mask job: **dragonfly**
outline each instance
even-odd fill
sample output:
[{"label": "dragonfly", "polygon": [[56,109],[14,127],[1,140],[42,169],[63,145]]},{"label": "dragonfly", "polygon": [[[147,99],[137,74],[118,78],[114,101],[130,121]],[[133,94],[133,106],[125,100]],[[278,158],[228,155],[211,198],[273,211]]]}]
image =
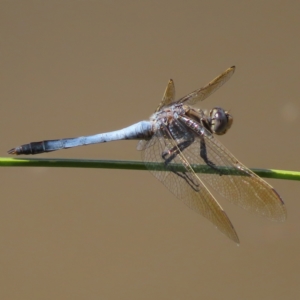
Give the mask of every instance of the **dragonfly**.
[{"label": "dragonfly", "polygon": [[[121,140],[139,140],[137,149],[142,151],[142,158],[147,168],[179,199],[189,207],[210,221],[225,235],[239,245],[239,238],[229,218],[209,189],[215,191],[232,203],[274,221],[286,221],[286,208],[282,199],[272,186],[258,176],[240,162],[216,139],[214,135],[223,135],[229,130],[233,122],[233,117],[225,110],[220,107],[216,107],[208,111],[194,107],[193,105],[204,100],[212,94],[231,78],[235,70],[234,65],[226,70],[206,85],[177,100],[176,101],[174,81],[170,79],[163,96],[162,100],[148,121],[141,121],[128,127],[115,131],[88,136],[33,142],[16,147],[8,151],[9,154],[20,155],[36,154],[85,145]],[[202,173],[196,173],[198,165],[206,167]]]}]

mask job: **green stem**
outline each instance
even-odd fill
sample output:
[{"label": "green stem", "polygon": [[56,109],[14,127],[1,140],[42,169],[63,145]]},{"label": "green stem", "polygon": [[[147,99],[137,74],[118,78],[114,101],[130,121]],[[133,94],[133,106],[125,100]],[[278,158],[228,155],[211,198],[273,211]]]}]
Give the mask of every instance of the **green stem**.
[{"label": "green stem", "polygon": [[[75,159],[45,159],[41,158],[19,159],[12,158],[0,157],[0,167],[57,167],[80,168],[100,168],[115,169],[138,170],[148,170],[143,162],[139,161],[130,161],[108,160],[97,160]],[[300,172],[292,171],[279,170],[269,169],[250,169],[255,173],[261,177],[267,178],[271,178],[293,180],[300,180]],[[215,171],[205,165],[198,165],[193,167],[196,173],[215,173]],[[161,169],[162,165],[161,163],[152,163],[151,169]],[[225,170],[230,173],[230,168],[226,168]],[[181,166],[174,166],[180,170]]]}]

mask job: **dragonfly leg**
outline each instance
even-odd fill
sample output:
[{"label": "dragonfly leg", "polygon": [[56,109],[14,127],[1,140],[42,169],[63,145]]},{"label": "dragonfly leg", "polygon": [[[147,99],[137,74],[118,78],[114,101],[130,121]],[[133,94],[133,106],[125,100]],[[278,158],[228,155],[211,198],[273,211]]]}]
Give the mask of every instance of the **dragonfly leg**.
[{"label": "dragonfly leg", "polygon": [[[199,184],[192,179],[187,172],[179,172],[175,170],[175,168],[170,165],[171,161],[179,154],[179,152],[190,146],[191,143],[193,143],[193,140],[188,140],[190,141],[185,141],[181,143],[180,143],[176,146],[174,146],[171,150],[165,151],[162,154],[162,158],[164,159],[166,168],[172,172],[173,173],[185,180],[191,187],[191,188],[197,192],[199,191]],[[165,158],[169,155],[171,155],[167,158]]]},{"label": "dragonfly leg", "polygon": [[200,155],[201,157],[208,166],[217,171],[221,177],[222,173],[221,170],[214,164],[216,163],[214,163],[208,159],[207,155],[207,151],[205,142],[204,138],[201,138],[200,143]]},{"label": "dragonfly leg", "polygon": [[[180,143],[175,146],[170,150],[164,151],[162,154],[162,158],[164,159],[166,167],[177,155],[178,155],[180,151],[182,151],[188,147],[193,143],[193,140],[189,140]],[[167,158],[165,158],[169,155],[171,155]]]}]

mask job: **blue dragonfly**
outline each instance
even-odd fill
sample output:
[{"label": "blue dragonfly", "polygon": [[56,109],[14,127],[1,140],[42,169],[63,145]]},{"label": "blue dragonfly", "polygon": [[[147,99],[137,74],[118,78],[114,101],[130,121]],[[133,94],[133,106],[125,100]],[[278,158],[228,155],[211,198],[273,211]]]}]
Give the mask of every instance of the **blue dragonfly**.
[{"label": "blue dragonfly", "polygon": [[[273,221],[286,221],[286,209],[283,201],[274,188],[255,174],[236,159],[213,135],[224,135],[232,125],[233,119],[229,113],[220,107],[216,107],[209,111],[204,110],[191,106],[202,101],[213,93],[231,78],[235,70],[234,66],[229,68],[202,88],[198,89],[178,100],[175,100],[175,89],[173,80],[169,81],[161,102],[148,121],[142,121],[120,130],[88,136],[33,142],[12,149],[7,152],[14,155],[35,154],[80,146],[119,140],[140,140],[138,144],[137,149],[142,151],[142,157],[145,164],[158,180],[162,182],[172,193],[189,207],[208,219],[224,234],[239,245],[239,238],[230,220],[211,192],[208,187],[214,190],[231,202],[251,212],[255,212]],[[196,174],[195,168],[200,165],[207,167],[204,172]]]}]

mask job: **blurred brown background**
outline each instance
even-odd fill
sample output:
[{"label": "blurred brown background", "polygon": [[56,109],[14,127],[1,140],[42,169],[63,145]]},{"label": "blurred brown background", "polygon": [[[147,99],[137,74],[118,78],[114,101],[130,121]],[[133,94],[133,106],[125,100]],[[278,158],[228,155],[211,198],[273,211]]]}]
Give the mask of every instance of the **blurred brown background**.
[{"label": "blurred brown background", "polygon": [[[175,79],[178,98],[209,82],[232,64],[238,67],[231,80],[203,104],[207,109],[218,105],[230,110],[234,117],[234,127],[220,140],[248,167],[300,170],[299,110],[300,42],[300,1],[174,1],[0,1],[1,105],[0,113],[1,157],[9,148],[32,141],[86,135],[115,130],[147,118],[157,107],[169,78]],[[300,238],[299,234],[300,182],[268,180],[284,198],[288,210],[288,221],[283,224],[273,223],[221,201],[222,205],[230,217],[241,239],[241,247],[237,246],[218,231],[206,220],[187,208],[147,171],[24,168],[1,168],[0,173],[1,185],[0,220],[0,299],[266,299],[297,299],[300,295]],[[141,160],[134,141],[123,141],[44,154],[39,157]]]}]

